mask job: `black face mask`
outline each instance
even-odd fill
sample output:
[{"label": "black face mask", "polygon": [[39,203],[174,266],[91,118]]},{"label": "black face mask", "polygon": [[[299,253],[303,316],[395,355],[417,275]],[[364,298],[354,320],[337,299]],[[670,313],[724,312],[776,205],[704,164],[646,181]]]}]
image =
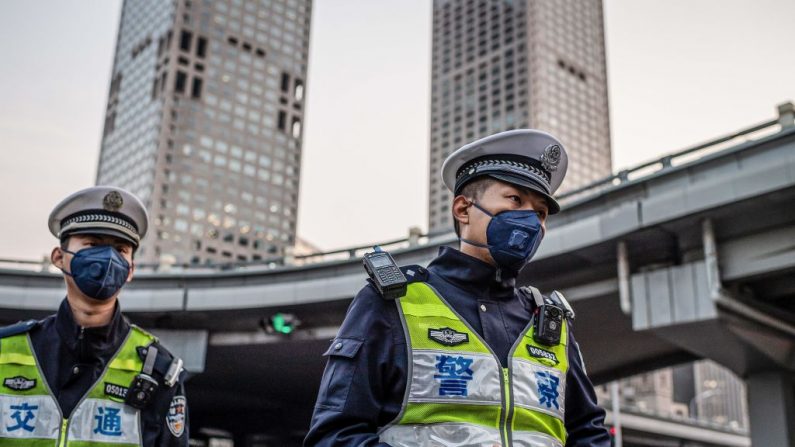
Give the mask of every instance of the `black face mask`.
[{"label": "black face mask", "polygon": [[129,264],[118,251],[108,245],[103,245],[86,248],[74,253],[63,248],[62,250],[73,255],[70,265],[71,273],[61,269],[64,274],[72,277],[79,290],[87,296],[99,300],[107,300],[116,294],[126,283],[130,268]]},{"label": "black face mask", "polygon": [[544,235],[542,224],[537,212],[533,210],[508,210],[493,214],[489,212],[473,201],[472,205],[482,212],[491,217],[486,234],[486,245],[461,238],[461,241],[477,247],[488,248],[490,254],[501,270],[513,276],[517,274],[519,270],[531,260],[538,248]]}]

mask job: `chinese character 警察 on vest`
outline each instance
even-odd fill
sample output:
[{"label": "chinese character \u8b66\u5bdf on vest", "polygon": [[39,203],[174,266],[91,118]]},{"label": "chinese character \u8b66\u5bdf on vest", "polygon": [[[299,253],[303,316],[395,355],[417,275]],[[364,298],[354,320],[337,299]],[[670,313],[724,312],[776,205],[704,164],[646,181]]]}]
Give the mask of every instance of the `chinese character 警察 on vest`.
[{"label": "chinese character \u8b66\u5bdf on vest", "polygon": [[512,347],[507,368],[502,368],[498,358],[478,335],[427,283],[409,283],[407,294],[397,301],[409,349],[409,375],[401,413],[393,423],[381,429],[380,440],[394,446],[485,446],[562,447],[566,441],[564,398],[568,365],[566,352],[567,340],[566,325],[564,321],[560,344],[553,346],[541,345],[534,340],[532,323],[528,326]]}]

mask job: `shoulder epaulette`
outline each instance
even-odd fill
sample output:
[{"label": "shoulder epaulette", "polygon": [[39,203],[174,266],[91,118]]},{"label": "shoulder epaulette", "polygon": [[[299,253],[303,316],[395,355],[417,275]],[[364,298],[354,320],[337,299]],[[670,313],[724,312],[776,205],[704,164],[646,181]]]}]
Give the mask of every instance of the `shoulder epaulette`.
[{"label": "shoulder epaulette", "polygon": [[28,320],[26,321],[21,321],[11,325],[0,328],[0,338],[3,338],[25,333],[29,332],[30,330],[38,324],[38,320]]},{"label": "shoulder epaulette", "polygon": [[428,271],[424,267],[417,265],[406,265],[399,268],[406,278],[408,283],[421,282],[427,282],[428,278]]}]

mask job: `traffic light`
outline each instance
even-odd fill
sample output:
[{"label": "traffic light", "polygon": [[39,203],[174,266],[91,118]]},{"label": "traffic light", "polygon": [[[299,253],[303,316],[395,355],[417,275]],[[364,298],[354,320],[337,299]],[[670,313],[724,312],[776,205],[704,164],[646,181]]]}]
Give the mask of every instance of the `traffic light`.
[{"label": "traffic light", "polygon": [[285,335],[291,335],[301,322],[293,314],[285,313],[276,313],[269,318],[265,329],[269,333],[273,333]]}]

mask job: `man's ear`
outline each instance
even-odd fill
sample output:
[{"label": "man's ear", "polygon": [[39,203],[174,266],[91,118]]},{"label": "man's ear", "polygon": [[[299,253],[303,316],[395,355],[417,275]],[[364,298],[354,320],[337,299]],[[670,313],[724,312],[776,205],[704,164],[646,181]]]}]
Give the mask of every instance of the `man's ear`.
[{"label": "man's ear", "polygon": [[63,264],[64,260],[64,253],[60,247],[57,246],[52,249],[50,259],[52,264],[58,268],[63,270],[64,266]]},{"label": "man's ear", "polygon": [[452,206],[452,213],[455,220],[460,224],[469,224],[470,217],[469,214],[469,208],[471,203],[466,197],[462,195],[457,195],[454,199]]},{"label": "man's ear", "polygon": [[135,268],[135,261],[132,261],[130,264],[130,269],[127,277],[126,282],[130,283],[132,279],[134,274]]}]

